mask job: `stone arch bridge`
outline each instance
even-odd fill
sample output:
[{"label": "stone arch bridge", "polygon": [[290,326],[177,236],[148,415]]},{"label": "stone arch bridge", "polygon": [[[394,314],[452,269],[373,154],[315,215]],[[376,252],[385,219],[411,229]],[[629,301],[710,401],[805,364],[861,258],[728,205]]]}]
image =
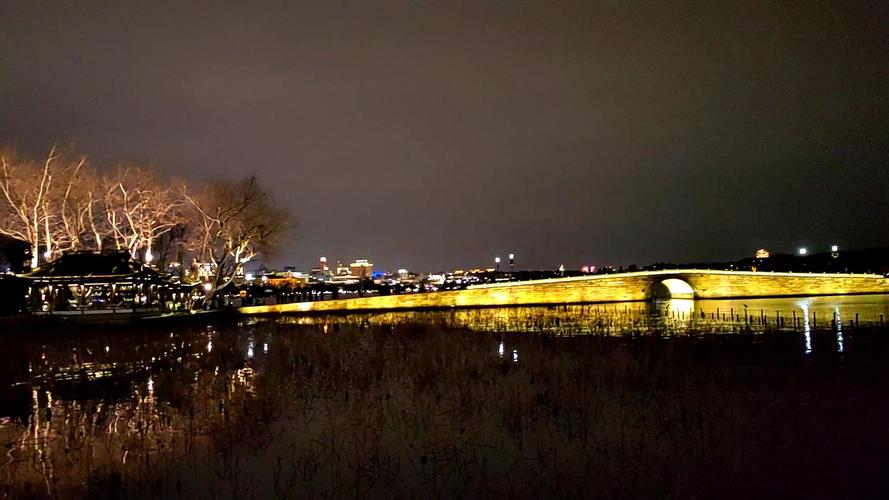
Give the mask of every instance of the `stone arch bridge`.
[{"label": "stone arch bridge", "polygon": [[760,272],[679,269],[559,278],[522,282],[508,282],[472,286],[463,290],[354,298],[284,304],[242,307],[239,312],[245,314],[330,312],[505,306],[637,301],[665,298],[717,299],[889,293],[889,279],[876,274],[828,274]]}]

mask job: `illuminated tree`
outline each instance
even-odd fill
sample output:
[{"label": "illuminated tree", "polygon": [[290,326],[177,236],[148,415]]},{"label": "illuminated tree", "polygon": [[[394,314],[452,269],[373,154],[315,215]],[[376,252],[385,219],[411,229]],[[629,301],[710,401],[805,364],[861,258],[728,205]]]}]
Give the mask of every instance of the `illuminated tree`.
[{"label": "illuminated tree", "polygon": [[104,179],[103,203],[105,219],[100,226],[110,228],[109,235],[118,250],[126,250],[134,257],[141,257],[147,264],[155,259],[154,250],[157,239],[184,221],[185,199],[180,195],[184,190],[181,185],[174,186],[163,182],[157,171],[136,166],[118,167],[113,176]]},{"label": "illuminated tree", "polygon": [[210,183],[194,192],[183,182],[166,182],[155,169],[138,166],[121,166],[106,176],[90,168],[84,157],[73,157],[53,147],[44,161],[36,161],[8,149],[0,152],[0,234],[25,242],[31,250],[33,268],[42,259],[49,261],[67,251],[86,249],[101,251],[111,246],[147,263],[163,261],[171,255],[191,254],[194,262],[204,264],[210,286],[208,298],[243,269],[243,265],[262,253],[267,254],[289,223],[289,215],[275,205],[253,176],[238,182],[220,181]]},{"label": "illuminated tree", "polygon": [[83,229],[82,239],[85,247],[99,251],[103,250],[105,241],[112,237],[114,230],[108,221],[105,212],[105,178],[90,170],[84,172],[81,187],[82,193],[80,207],[80,224]]},{"label": "illuminated tree", "polygon": [[40,162],[19,155],[13,150],[7,149],[0,153],[0,193],[2,200],[0,211],[0,233],[27,243],[31,251],[31,266],[36,268],[43,248],[42,257],[48,261],[64,252],[76,249],[81,246],[82,221],[79,204],[81,199],[80,174],[86,164],[86,157],[71,157],[53,146],[44,161]]},{"label": "illuminated tree", "polygon": [[193,211],[188,224],[190,229],[189,241],[195,265],[209,265],[210,275],[206,277],[205,288],[207,301],[213,297],[219,289],[232,282],[235,276],[243,271],[243,266],[260,254],[267,256],[292,222],[290,215],[275,205],[268,193],[260,185],[254,175],[237,182],[217,181],[210,183],[194,195],[184,193]]}]

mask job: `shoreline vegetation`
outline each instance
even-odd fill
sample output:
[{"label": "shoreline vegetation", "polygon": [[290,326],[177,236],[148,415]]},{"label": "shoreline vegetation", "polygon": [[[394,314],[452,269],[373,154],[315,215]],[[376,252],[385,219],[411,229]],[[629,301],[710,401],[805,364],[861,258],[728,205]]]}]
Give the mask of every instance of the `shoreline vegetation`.
[{"label": "shoreline vegetation", "polygon": [[561,335],[503,331],[520,320],[522,328],[577,311],[532,311],[528,308],[499,318],[479,310],[462,317],[435,313],[370,318],[366,315],[250,319],[235,323],[181,325],[172,331],[140,326],[125,332],[87,328],[10,337],[11,346],[0,354],[3,387],[18,387],[0,401],[0,408],[18,409],[0,418],[0,440],[10,452],[0,465],[0,481],[10,497],[152,497],[483,496],[503,498],[563,497],[724,497],[872,496],[878,494],[889,442],[883,429],[889,405],[881,396],[889,387],[889,375],[884,368],[889,342],[881,327],[844,325],[842,345],[829,324],[809,332],[765,330],[730,333],[711,332],[702,325],[684,335],[661,335],[668,330],[638,330],[635,335]]}]

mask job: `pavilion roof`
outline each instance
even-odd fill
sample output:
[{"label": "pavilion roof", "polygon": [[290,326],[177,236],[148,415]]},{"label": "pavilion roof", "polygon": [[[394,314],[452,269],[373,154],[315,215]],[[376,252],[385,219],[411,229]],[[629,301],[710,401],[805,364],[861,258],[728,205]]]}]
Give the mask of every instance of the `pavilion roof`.
[{"label": "pavilion roof", "polygon": [[80,280],[86,278],[95,278],[117,280],[129,278],[165,279],[160,273],[136,261],[126,252],[72,252],[63,255],[57,259],[20,276],[27,279],[70,280]]}]

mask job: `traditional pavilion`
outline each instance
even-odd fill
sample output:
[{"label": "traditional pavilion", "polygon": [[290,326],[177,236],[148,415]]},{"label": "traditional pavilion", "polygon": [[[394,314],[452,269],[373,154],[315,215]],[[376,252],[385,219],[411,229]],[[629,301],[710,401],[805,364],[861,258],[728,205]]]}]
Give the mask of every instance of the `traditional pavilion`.
[{"label": "traditional pavilion", "polygon": [[154,310],[159,311],[181,310],[187,308],[191,287],[173,282],[170,277],[132,259],[128,252],[74,252],[65,254],[57,259],[20,276],[28,285],[28,305],[31,312],[57,314],[122,313]]}]

